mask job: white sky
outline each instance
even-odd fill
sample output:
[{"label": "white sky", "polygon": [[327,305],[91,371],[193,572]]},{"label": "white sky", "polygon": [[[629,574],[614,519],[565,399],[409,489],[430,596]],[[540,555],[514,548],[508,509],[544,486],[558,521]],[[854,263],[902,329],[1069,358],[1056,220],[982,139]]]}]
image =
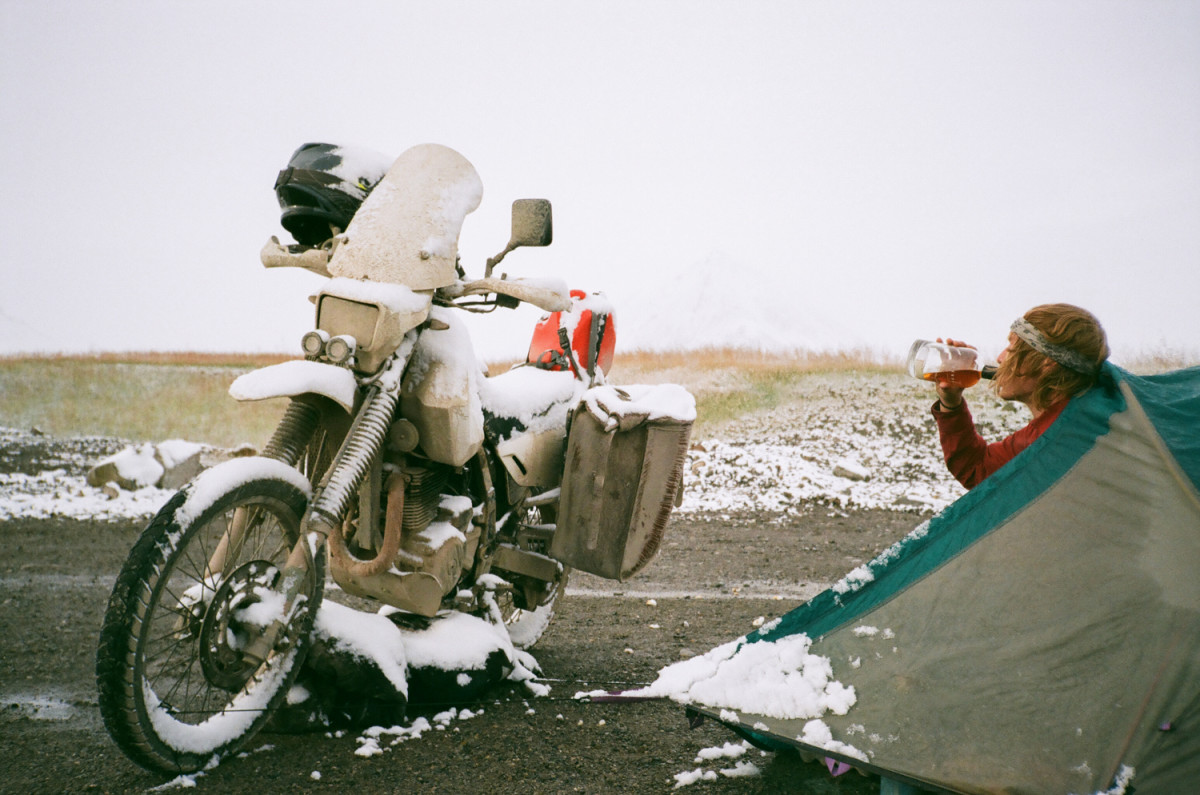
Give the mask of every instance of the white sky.
[{"label": "white sky", "polygon": [[[1000,348],[1011,319],[1034,304],[1062,300],[1086,306],[1102,318],[1117,352],[1200,348],[1200,3],[1190,1],[868,2],[357,2],[0,2],[0,137],[6,161],[0,194],[4,287],[0,292],[0,353],[36,350],[295,350],[313,318],[306,297],[321,281],[310,273],[266,271],[257,262],[262,242],[280,230],[272,183],[294,149],[306,140],[359,144],[392,154],[429,140],[454,147],[474,163],[485,184],[483,205],[467,220],[459,250],[472,276],[507,242],[510,200],[539,195],[555,202],[555,243],[548,249],[515,252],[502,266],[514,275],[561,276],[573,286],[606,291],[617,307],[619,348],[773,335],[780,346],[864,342],[900,356],[914,336],[949,335]],[[488,358],[522,355],[538,311],[524,308],[475,337]]]}]

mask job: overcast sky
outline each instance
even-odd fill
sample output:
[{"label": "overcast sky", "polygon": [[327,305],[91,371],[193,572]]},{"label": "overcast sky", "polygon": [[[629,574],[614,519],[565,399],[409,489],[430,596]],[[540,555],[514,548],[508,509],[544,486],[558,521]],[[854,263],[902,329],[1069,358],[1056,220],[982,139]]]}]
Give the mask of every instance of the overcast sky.
[{"label": "overcast sky", "polygon": [[[259,247],[280,229],[272,183],[294,149],[306,140],[358,144],[395,155],[423,141],[451,145],[474,163],[485,185],[483,204],[466,222],[459,250],[472,276],[507,242],[511,200],[544,196],[554,202],[555,242],[549,249],[515,252],[503,264],[513,275],[561,276],[572,286],[606,291],[617,306],[619,347],[721,341],[823,347],[844,340],[902,354],[914,336],[949,335],[1000,348],[1011,319],[1037,303],[1068,300],[1096,312],[1119,353],[1200,347],[1200,2],[1162,0],[829,2],[654,2],[73,2],[0,0],[0,135],[6,162],[0,185],[0,351],[293,350],[313,321],[307,296],[321,281],[310,273],[263,270]],[[476,340],[485,358],[520,356],[539,312],[525,308],[498,320]]]}]

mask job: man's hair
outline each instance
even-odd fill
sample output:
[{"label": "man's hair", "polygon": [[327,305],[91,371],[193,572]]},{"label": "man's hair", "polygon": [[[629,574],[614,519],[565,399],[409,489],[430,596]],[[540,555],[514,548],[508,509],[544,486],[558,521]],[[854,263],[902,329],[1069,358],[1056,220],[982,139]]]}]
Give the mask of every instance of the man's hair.
[{"label": "man's hair", "polygon": [[[1100,366],[1110,355],[1104,330],[1098,320],[1088,311],[1070,304],[1057,303],[1036,306],[1024,314],[1024,318],[1046,337],[1050,343],[1073,350],[1097,367],[1092,373],[1081,373],[1057,363],[1049,356],[1036,350],[1018,336],[1012,344],[1008,355],[997,371],[996,379],[1031,375],[1039,378],[1030,399],[1034,405],[1044,408],[1085,391],[1096,383]],[[1056,366],[1047,368],[1048,363]]]}]

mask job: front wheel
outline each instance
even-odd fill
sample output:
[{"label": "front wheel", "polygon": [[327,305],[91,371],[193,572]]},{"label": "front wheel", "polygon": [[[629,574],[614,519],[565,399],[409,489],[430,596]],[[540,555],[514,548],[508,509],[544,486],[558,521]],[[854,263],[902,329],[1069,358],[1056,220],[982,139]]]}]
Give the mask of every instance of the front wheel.
[{"label": "front wheel", "polygon": [[296,471],[274,460],[238,459],[210,469],[172,498],[148,525],[119,574],[104,619],[97,658],[99,704],[106,727],[122,751],[141,766],[166,773],[192,772],[236,750],[266,723],[298,674],[324,589],[325,546],[300,538],[300,525],[307,503],[308,484]]}]

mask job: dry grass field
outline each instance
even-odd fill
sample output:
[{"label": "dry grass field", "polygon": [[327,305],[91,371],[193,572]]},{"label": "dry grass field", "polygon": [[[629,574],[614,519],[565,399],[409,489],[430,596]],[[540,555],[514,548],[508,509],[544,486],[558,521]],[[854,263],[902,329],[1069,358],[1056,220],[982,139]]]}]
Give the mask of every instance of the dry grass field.
[{"label": "dry grass field", "polygon": [[[229,384],[244,371],[294,358],[281,354],[145,353],[0,357],[0,426],[27,430],[33,428],[54,436],[104,436],[135,440],[185,439],[225,447],[246,443],[260,445],[268,438],[282,410],[282,400],[240,405],[226,394]],[[831,354],[781,354],[733,349],[709,349],[697,351],[619,352],[607,380],[615,384],[679,382],[697,397],[698,419],[694,435],[707,436],[731,421],[788,403],[799,381],[810,374],[898,374],[902,363],[866,350]],[[1195,358],[1155,351],[1123,365],[1137,372],[1157,372],[1196,363]],[[488,364],[493,374],[510,368],[512,361]]]},{"label": "dry grass field", "polygon": [[260,445],[268,438],[283,408],[281,401],[240,405],[227,394],[228,386],[238,375],[256,367],[285,360],[285,356],[256,356],[152,353],[93,356],[28,357],[0,359],[0,426],[37,430],[59,437],[98,435],[135,440],[160,440],[178,438],[229,447],[245,442]]},{"label": "dry grass field", "polygon": [[[284,355],[257,355],[181,353],[135,353],[125,354],[0,358],[0,426],[39,430],[55,436],[99,435],[138,440],[184,439],[229,447],[245,442],[260,444],[268,437],[283,408],[282,401],[240,405],[227,395],[228,384],[245,371],[292,358]],[[899,369],[871,362],[865,355],[815,356],[785,356],[730,350],[717,350],[692,353],[620,353],[608,378],[613,383],[681,383],[697,395],[700,419],[698,431],[755,410],[776,405],[789,386],[804,372]],[[510,368],[511,361],[488,365],[493,374]]]}]

